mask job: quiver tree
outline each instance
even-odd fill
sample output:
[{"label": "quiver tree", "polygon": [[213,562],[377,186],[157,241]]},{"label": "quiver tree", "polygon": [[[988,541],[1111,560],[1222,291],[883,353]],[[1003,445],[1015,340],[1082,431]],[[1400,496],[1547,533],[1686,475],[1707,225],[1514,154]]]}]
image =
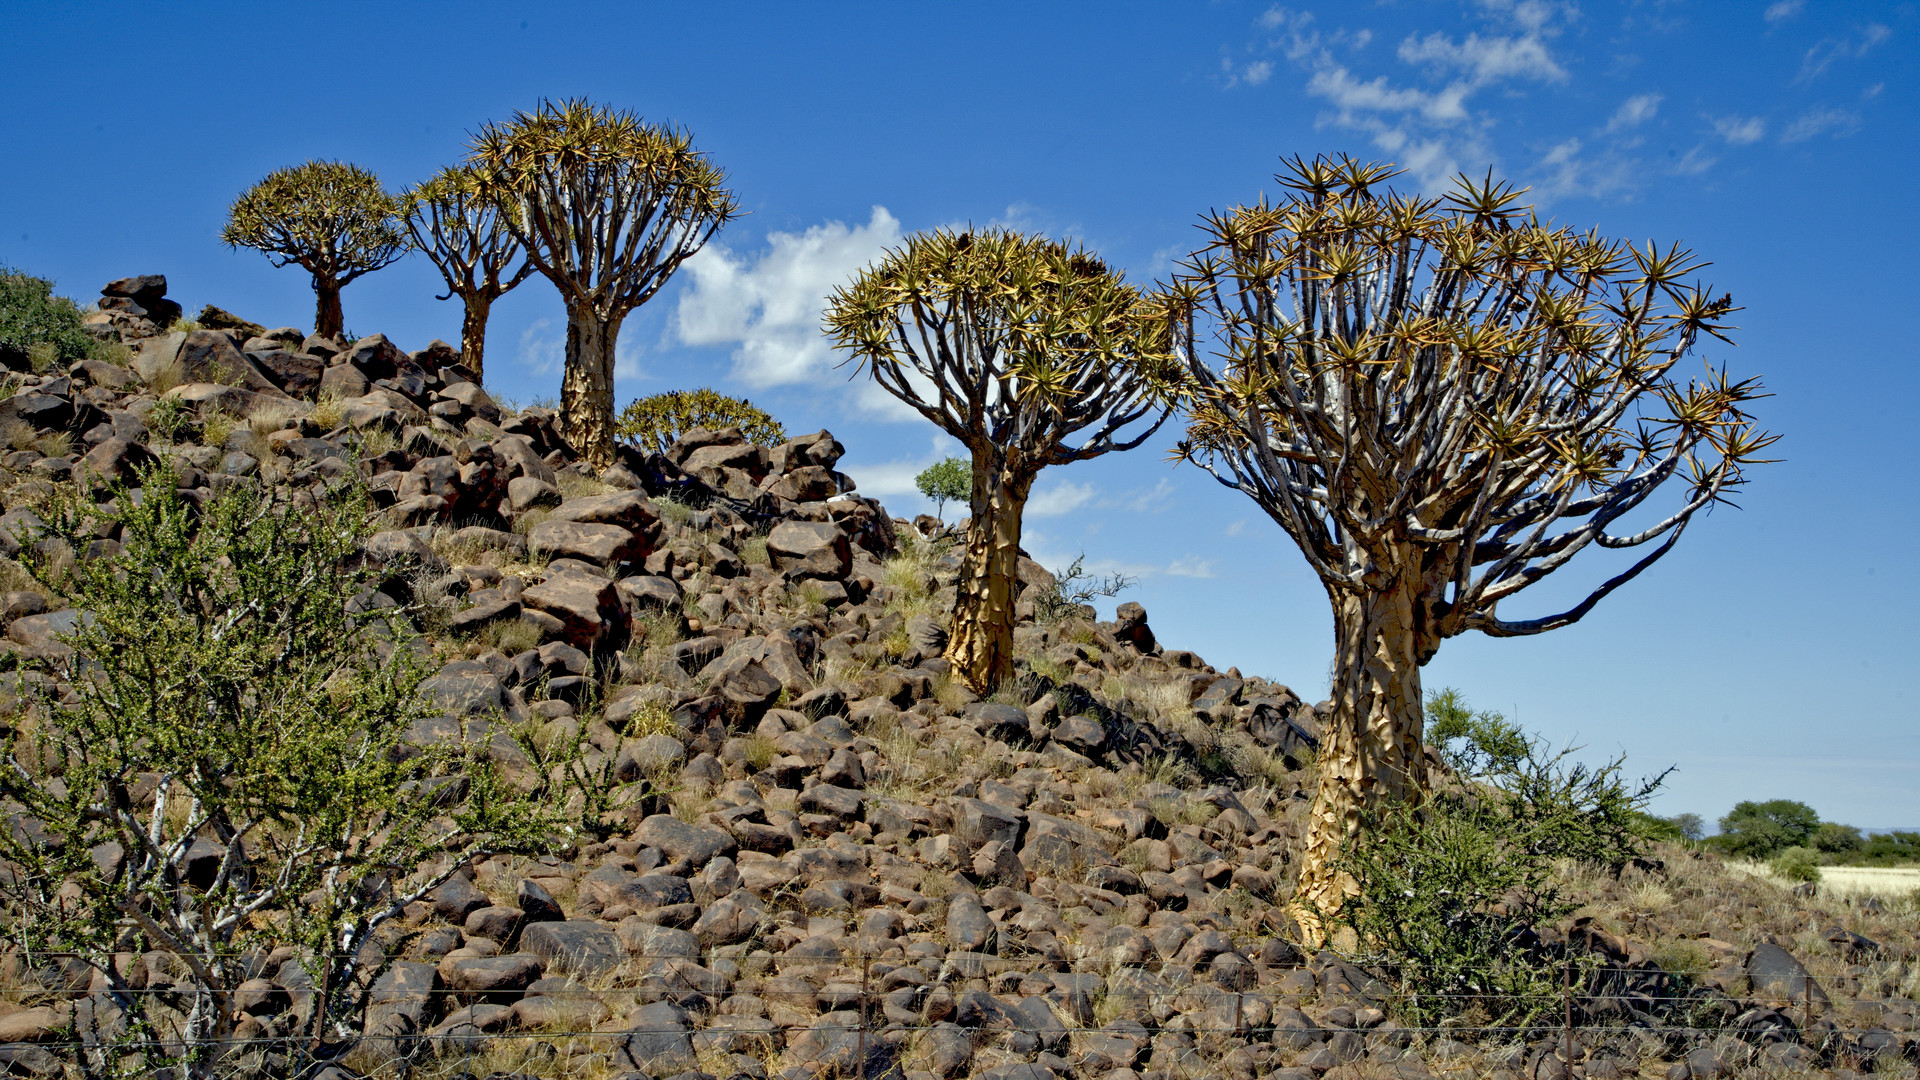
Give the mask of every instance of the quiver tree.
[{"label": "quiver tree", "polygon": [[399,202],[383,189],[375,174],[351,163],[315,161],[273,172],[241,195],[233,204],[220,239],[229,246],[262,250],[276,266],[298,265],[310,273],[316,296],[315,334],[337,337],[344,327],[340,298],[341,288],[361,276],[391,264],[405,253],[408,241],[396,218]]},{"label": "quiver tree", "polygon": [[654,296],[684,261],[698,251],[738,209],[723,172],[693,148],[687,132],[645,123],[632,113],[573,99],[563,103],[544,102],[532,113],[518,113],[505,124],[488,124],[473,140],[471,162],[505,204],[504,220],[527,251],[529,262],[555,284],[569,313],[560,414],[565,436],[596,468],[611,464],[614,445],[613,379],[617,336],[625,315]]},{"label": "quiver tree", "polygon": [[[1474,629],[1496,637],[1532,635],[1572,624],[1673,548],[1695,514],[1723,500],[1774,437],[1756,431],[1744,409],[1760,386],[1712,372],[1683,384],[1674,369],[1707,334],[1724,340],[1731,301],[1686,280],[1705,264],[1679,248],[1645,250],[1541,222],[1508,185],[1462,179],[1444,200],[1381,193],[1393,170],[1346,159],[1291,162],[1279,178],[1286,197],[1207,216],[1207,239],[1169,291],[1190,314],[1180,344],[1188,363],[1191,426],[1177,453],[1253,499],[1298,546],[1326,588],[1335,614],[1334,712],[1324,738],[1296,905],[1310,934],[1354,889],[1333,863],[1366,814],[1391,803],[1416,804],[1425,792],[1420,671],[1446,638]],[[1502,617],[1500,604],[1592,548],[1619,552],[1612,573],[1567,609],[1533,617]]]},{"label": "quiver tree", "polygon": [[485,335],[492,302],[522,282],[534,269],[523,257],[523,247],[503,219],[501,206],[473,168],[455,165],[408,191],[401,200],[401,217],[415,246],[438,267],[450,289],[440,300],[458,295],[464,304],[460,360],[478,377],[483,377]]},{"label": "quiver tree", "polygon": [[971,517],[947,654],[955,669],[975,689],[990,689],[1011,675],[1015,584],[1024,506],[1039,470],[1134,447],[1151,435],[1169,415],[1163,391],[1173,374],[1165,305],[1126,283],[1094,256],[1051,239],[998,230],[980,233],[938,231],[916,235],[830,298],[827,331],[885,389],[962,443],[971,454]]}]

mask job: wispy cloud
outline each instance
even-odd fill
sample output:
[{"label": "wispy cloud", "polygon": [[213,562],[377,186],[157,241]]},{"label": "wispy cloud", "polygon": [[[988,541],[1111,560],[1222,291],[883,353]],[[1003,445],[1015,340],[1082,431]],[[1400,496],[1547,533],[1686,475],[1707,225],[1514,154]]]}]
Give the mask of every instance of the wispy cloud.
[{"label": "wispy cloud", "polygon": [[[1480,6],[1491,26],[1460,35],[1437,32],[1407,36],[1393,54],[1403,67],[1387,74],[1355,71],[1370,32],[1319,31],[1312,16],[1276,6],[1256,19],[1258,28],[1277,34],[1268,44],[1307,73],[1306,91],[1330,106],[1321,123],[1363,133],[1428,188],[1443,185],[1456,173],[1493,162],[1488,133],[1496,120],[1490,111],[1476,106],[1477,97],[1496,89],[1515,94],[1521,86],[1565,83],[1570,76],[1550,45],[1567,13],[1563,7],[1534,0],[1483,0]],[[1657,108],[1658,98],[1650,94],[1646,108]]]},{"label": "wispy cloud", "polygon": [[1769,23],[1777,23],[1791,18],[1799,13],[1804,6],[1804,0],[1776,0],[1767,6],[1763,13],[1764,20]]},{"label": "wispy cloud", "polygon": [[1069,481],[1059,481],[1034,493],[1026,505],[1026,515],[1033,517],[1053,517],[1068,514],[1090,503],[1098,493],[1098,488],[1090,484],[1076,484]]},{"label": "wispy cloud", "polygon": [[1170,479],[1162,477],[1150,489],[1137,489],[1120,500],[1119,505],[1134,512],[1148,512],[1163,509],[1176,489],[1175,485]]},{"label": "wispy cloud", "polygon": [[563,371],[565,361],[565,326],[556,328],[551,319],[543,317],[530,322],[521,332],[517,359],[522,366],[535,375],[551,375]]},{"label": "wispy cloud", "polygon": [[1864,57],[1868,52],[1891,36],[1892,30],[1884,24],[1870,23],[1856,33],[1844,37],[1824,39],[1810,47],[1805,54],[1797,81],[1805,83],[1817,78],[1839,61]]},{"label": "wispy cloud", "polygon": [[1714,119],[1713,124],[1715,132],[1730,145],[1746,145],[1757,142],[1765,137],[1767,129],[1766,121],[1759,117],[1728,116]]},{"label": "wispy cloud", "polygon": [[1780,142],[1790,144],[1806,141],[1824,134],[1831,134],[1836,137],[1848,135],[1858,130],[1861,125],[1861,119],[1857,114],[1847,110],[1834,108],[1812,109],[1786,126],[1780,136]]},{"label": "wispy cloud", "polygon": [[1615,111],[1605,127],[1606,133],[1613,134],[1633,129],[1656,115],[1663,95],[1655,93],[1631,96]]}]

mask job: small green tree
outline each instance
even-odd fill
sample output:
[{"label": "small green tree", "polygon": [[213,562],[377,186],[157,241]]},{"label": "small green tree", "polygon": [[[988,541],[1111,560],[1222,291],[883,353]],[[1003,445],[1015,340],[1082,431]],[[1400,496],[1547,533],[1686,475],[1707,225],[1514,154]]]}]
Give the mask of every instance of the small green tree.
[{"label": "small green tree", "polygon": [[971,494],[971,472],[965,459],[950,457],[927,468],[915,477],[915,484],[922,496],[934,502],[937,516],[942,518],[945,502],[966,500]]},{"label": "small green tree", "polygon": [[220,239],[229,246],[253,248],[266,254],[276,267],[297,265],[310,272],[316,296],[315,334],[338,337],[345,329],[339,294],[345,285],[402,257],[408,240],[396,218],[399,205],[371,171],[349,163],[316,160],[271,173],[235,200]]},{"label": "small green tree", "polygon": [[634,400],[621,412],[616,429],[617,437],[648,451],[663,453],[686,432],[695,428],[738,427],[749,442],[771,447],[787,439],[784,427],[773,417],[744,398],[737,398],[703,387],[687,391],[671,391]]},{"label": "small green tree", "polygon": [[[53,512],[28,567],[50,593],[67,595],[81,614],[67,639],[73,657],[42,665],[70,693],[40,695],[0,769],[0,808],[27,828],[0,829],[0,897],[27,967],[78,959],[103,979],[117,1019],[93,1018],[123,1038],[69,1046],[75,1064],[92,1075],[114,1072],[128,1051],[144,1076],[165,1064],[181,1077],[221,1076],[240,1013],[233,1001],[253,955],[291,944],[311,974],[318,1000],[292,1046],[349,1035],[375,972],[364,949],[379,928],[481,851],[520,848],[556,834],[560,819],[516,794],[489,761],[464,762],[453,747],[409,747],[407,728],[433,712],[417,691],[422,675],[399,619],[354,613],[353,600],[376,584],[360,553],[369,515],[361,497],[304,512],[248,487],[235,487],[200,511],[178,497],[172,474],[155,468],[137,492],[120,492],[114,513],[77,500]],[[188,971],[171,1003],[132,990],[115,954],[172,953]],[[116,528],[125,550],[117,556],[74,562],[73,551]]]},{"label": "small green tree", "polygon": [[1719,834],[1710,839],[1714,846],[1737,856],[1763,860],[1788,847],[1808,846],[1820,824],[1818,813],[1805,803],[1782,798],[1763,802],[1741,801],[1719,821]]},{"label": "small green tree", "polygon": [[459,295],[464,307],[461,343],[461,362],[477,376],[483,378],[486,329],[492,303],[526,279],[534,270],[502,216],[502,208],[477,171],[467,166],[453,166],[413,188],[402,197],[400,214],[416,248],[437,265],[450,289],[440,300]]}]

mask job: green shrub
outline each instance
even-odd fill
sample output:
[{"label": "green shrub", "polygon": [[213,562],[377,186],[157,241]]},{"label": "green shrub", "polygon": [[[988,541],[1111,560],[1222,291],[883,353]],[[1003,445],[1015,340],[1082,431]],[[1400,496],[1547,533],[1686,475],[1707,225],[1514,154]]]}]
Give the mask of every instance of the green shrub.
[{"label": "green shrub", "polygon": [[[0,887],[24,966],[76,962],[90,966],[123,1011],[125,1042],[111,1052],[135,1055],[140,1075],[212,1076],[235,1026],[237,987],[256,973],[247,958],[290,945],[314,979],[317,1003],[287,1030],[292,1049],[318,1045],[364,1009],[371,975],[362,952],[383,924],[480,852],[531,848],[562,835],[560,819],[517,793],[489,760],[465,761],[458,746],[409,744],[408,727],[438,712],[418,692],[423,673],[398,619],[353,611],[353,599],[377,583],[359,551],[370,525],[364,497],[305,511],[270,493],[238,485],[200,509],[177,496],[175,477],[156,467],[142,478],[142,498],[118,497],[114,513],[72,497],[45,507],[46,533],[27,561],[41,588],[89,614],[65,640],[78,659],[39,661],[49,675],[70,677],[71,693],[33,699],[34,730],[8,747],[0,769],[0,805],[43,830],[0,829]],[[186,963],[166,998],[125,991],[115,955],[170,951]],[[103,1075],[124,1063],[71,1044],[70,1074]],[[124,549],[117,555],[75,562],[70,553],[117,528]],[[186,872],[188,850],[207,841],[219,852],[213,872],[195,881]]]},{"label": "green shrub", "polygon": [[81,310],[71,299],[52,294],[53,282],[8,268],[0,268],[0,365],[10,368],[42,370],[88,358],[98,344],[85,330]]},{"label": "green shrub", "polygon": [[1425,743],[1434,749],[1455,773],[1464,777],[1475,777],[1510,771],[1530,753],[1531,743],[1524,731],[1496,711],[1473,712],[1456,689],[1448,688],[1429,693],[1425,705],[1427,722]]},{"label": "green shrub", "polygon": [[1768,865],[1775,874],[1790,881],[1801,882],[1816,882],[1820,879],[1819,860],[1820,852],[1810,847],[1794,846],[1783,849],[1772,857]]},{"label": "green shrub", "polygon": [[[1569,958],[1541,945],[1532,928],[1548,926],[1578,908],[1557,874],[1556,863],[1566,861],[1618,871],[1644,847],[1638,815],[1666,774],[1631,785],[1624,778],[1620,758],[1597,768],[1571,761],[1572,748],[1552,753],[1524,735],[1518,753],[1497,755],[1474,780],[1439,789],[1420,807],[1393,807],[1372,816],[1359,834],[1370,839],[1344,849],[1339,863],[1361,890],[1338,914],[1367,960],[1378,963],[1398,983],[1398,1008],[1410,1026],[1428,1026],[1478,1008],[1487,1024],[1525,1028],[1547,1017],[1560,1005]],[[1430,707],[1464,707],[1456,696],[1436,696]]]},{"label": "green shrub", "polygon": [[784,429],[777,420],[745,399],[726,396],[707,387],[688,391],[673,391],[634,400],[621,414],[616,425],[616,436],[647,451],[663,452],[687,431],[697,427],[715,429],[731,426],[738,427],[749,442],[770,447],[787,439]]}]

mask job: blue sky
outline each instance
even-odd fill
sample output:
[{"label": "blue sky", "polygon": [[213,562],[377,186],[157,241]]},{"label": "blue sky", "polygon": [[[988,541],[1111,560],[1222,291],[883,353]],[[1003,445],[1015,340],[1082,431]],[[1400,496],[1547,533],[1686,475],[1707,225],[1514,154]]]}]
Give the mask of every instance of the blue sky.
[{"label": "blue sky", "polygon": [[[315,157],[354,160],[398,188],[460,157],[468,132],[546,97],[586,96],[685,126],[727,171],[748,211],[622,331],[620,397],[704,383],[753,398],[800,432],[829,426],[850,448],[847,469],[900,515],[920,509],[909,477],[954,447],[841,369],[814,329],[821,296],[908,232],[953,223],[1006,224],[1080,239],[1143,282],[1164,274],[1194,244],[1196,215],[1270,192],[1279,156],[1340,151],[1401,163],[1404,186],[1437,191],[1454,171],[1493,169],[1523,185],[1554,219],[1634,240],[1682,241],[1716,264],[1705,276],[1744,305],[1736,347],[1703,354],[1769,383],[1762,421],[1787,437],[1741,503],[1697,523],[1674,553],[1575,627],[1531,639],[1448,641],[1426,675],[1592,756],[1624,752],[1639,770],[1680,766],[1657,809],[1717,817],[1739,798],[1802,798],[1830,818],[1867,826],[1920,825],[1920,725],[1906,675],[1916,650],[1914,350],[1905,320],[1913,296],[1916,12],[1913,3],[1433,2],[1372,4],[564,5],[8,5],[0,14],[0,261],[50,277],[83,302],[111,277],[161,271],[190,310],[210,301],[267,324],[309,324],[313,300],[303,276],[216,242],[226,205],[269,170]],[[1028,548],[1051,566],[1073,558],[1131,573],[1161,639],[1322,697],[1332,634],[1324,595],[1296,552],[1249,501],[1163,459],[1160,444],[1042,475],[1028,521]],[[522,402],[557,394],[562,317],[553,289],[536,277],[495,307],[487,366],[494,391]],[[416,347],[458,334],[459,312],[418,257],[355,283],[343,295],[348,328]]]}]

